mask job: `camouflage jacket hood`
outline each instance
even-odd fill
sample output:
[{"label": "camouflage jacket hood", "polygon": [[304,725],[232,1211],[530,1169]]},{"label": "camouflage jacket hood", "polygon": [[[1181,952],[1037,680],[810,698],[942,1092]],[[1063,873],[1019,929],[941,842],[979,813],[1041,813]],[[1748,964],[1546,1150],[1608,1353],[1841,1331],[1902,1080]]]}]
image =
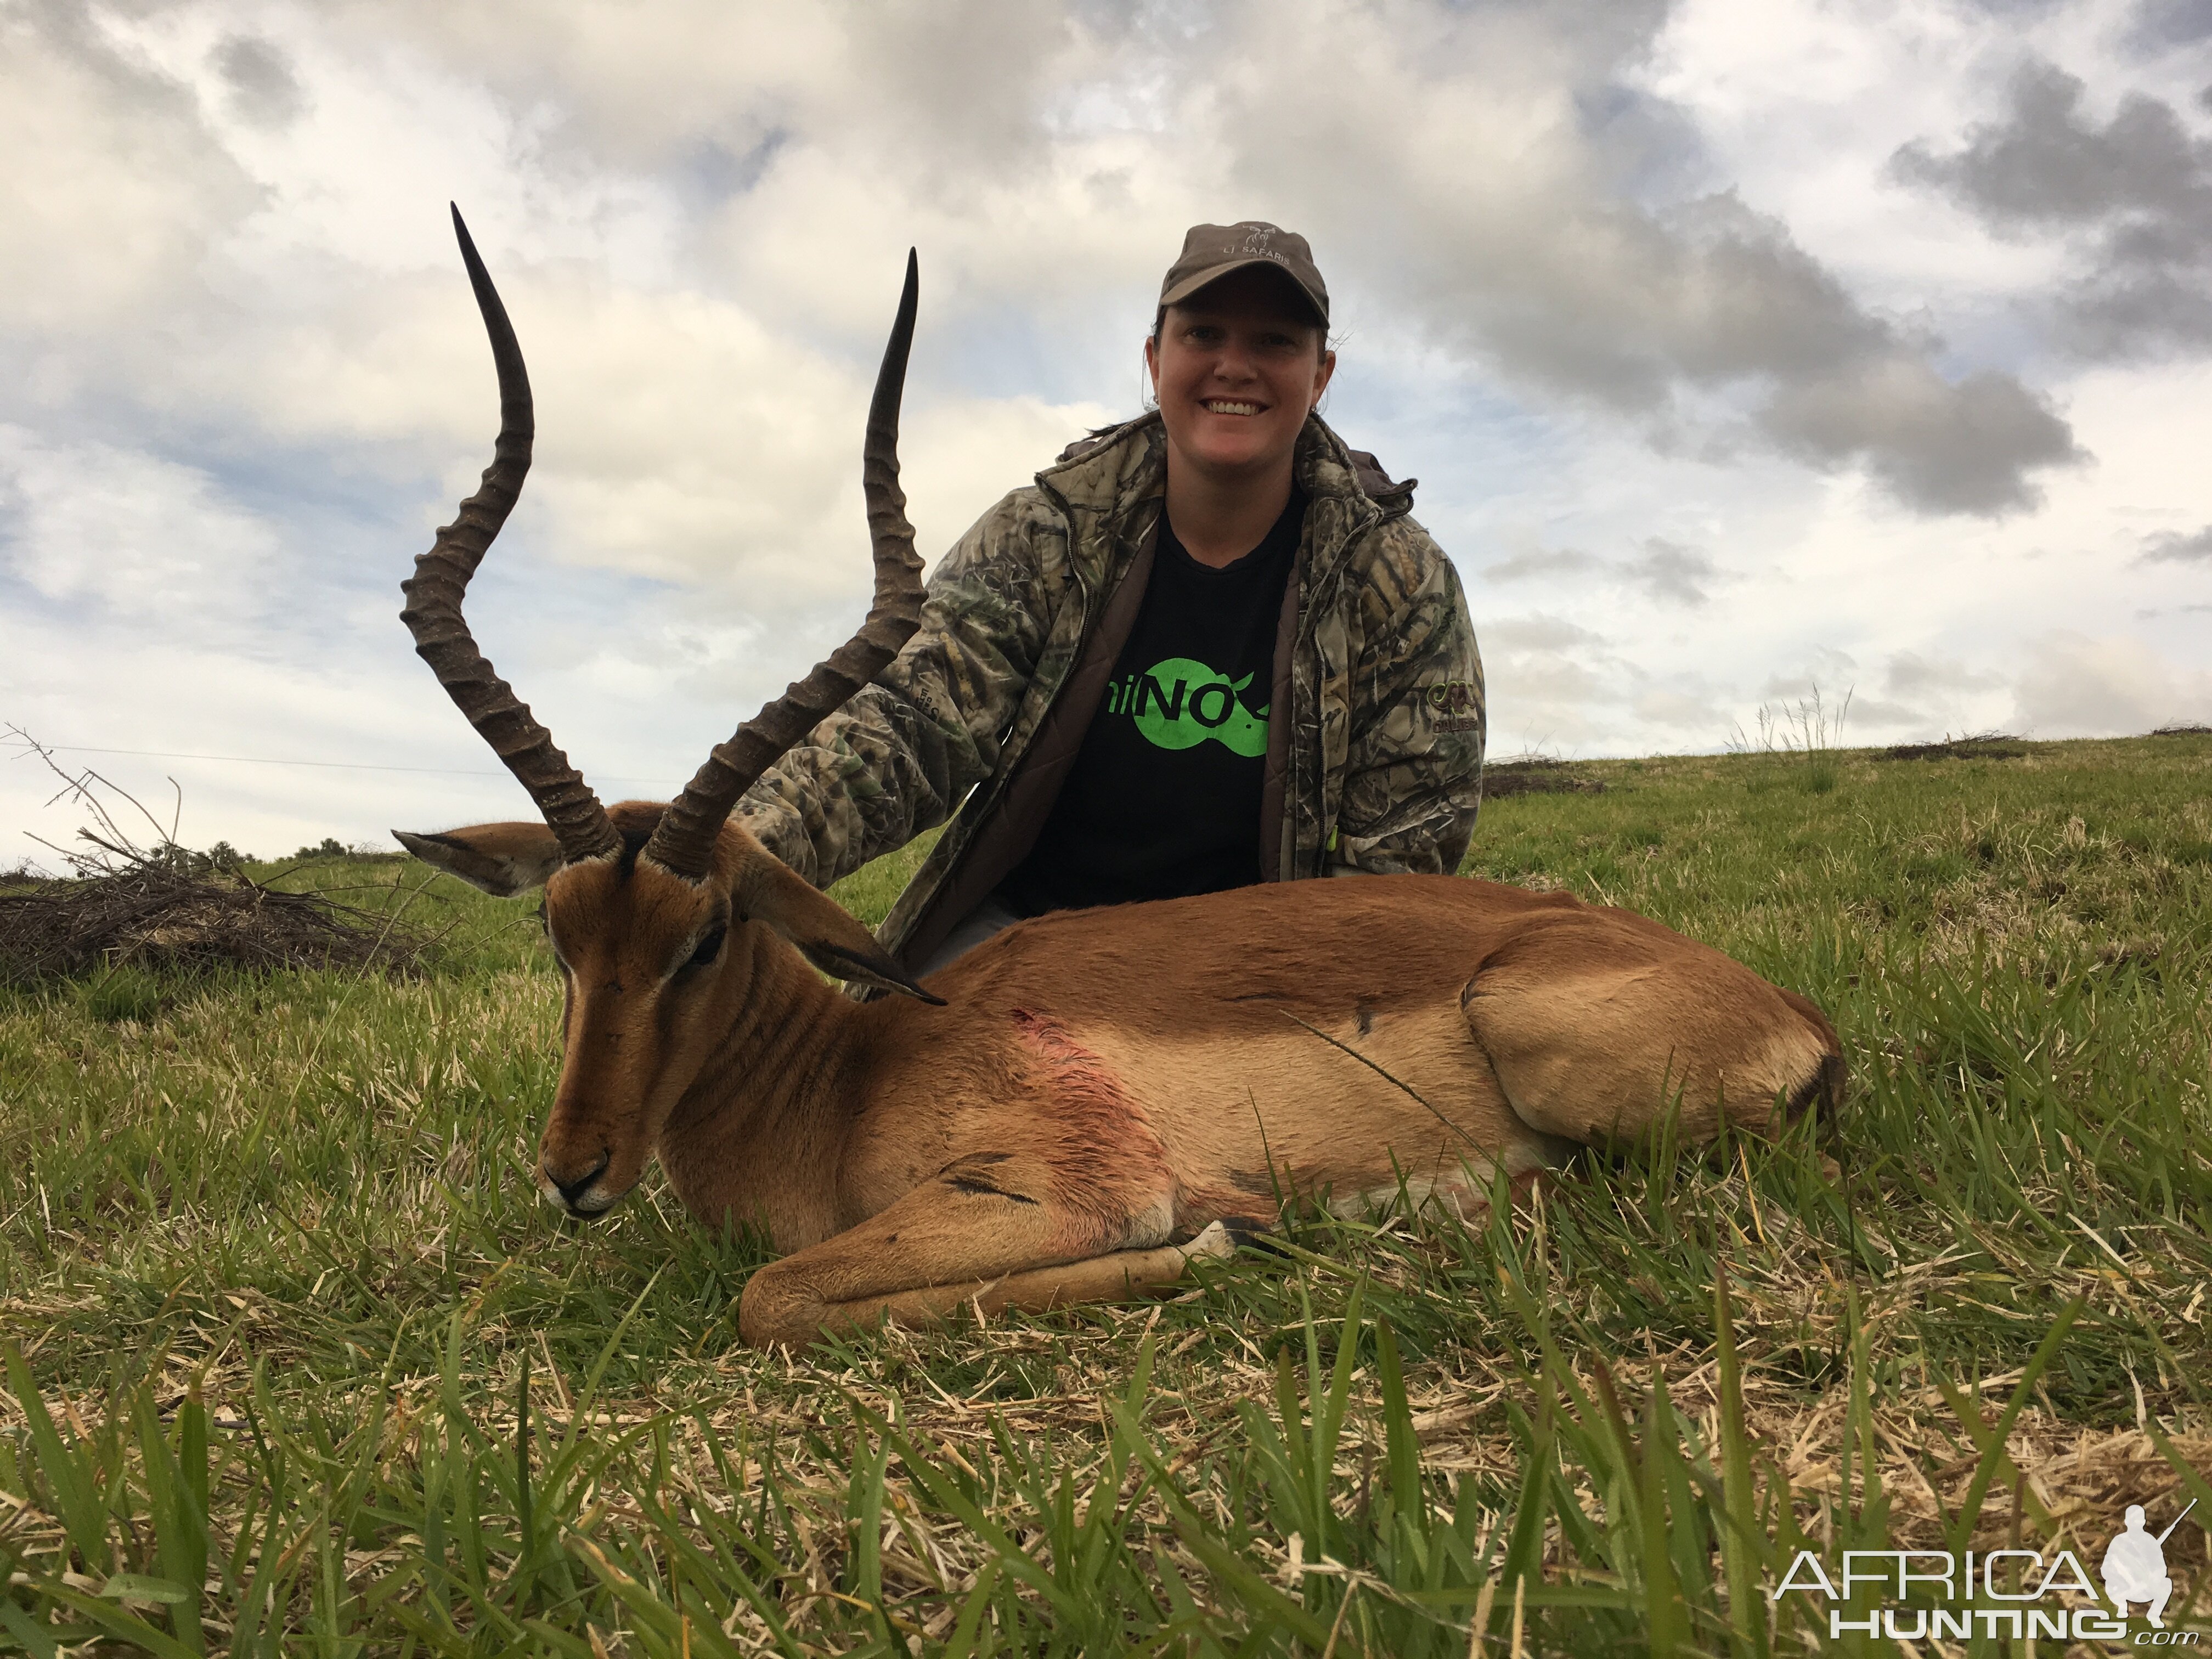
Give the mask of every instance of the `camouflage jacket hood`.
[{"label": "camouflage jacket hood", "polygon": [[[932,571],[921,628],[884,672],[781,759],[742,801],[744,824],[801,875],[823,886],[948,818],[954,819],[878,931],[891,952],[915,963],[1025,854],[1057,793],[1142,599],[1164,500],[1165,439],[1156,413],[1092,435],[988,510]],[[1413,483],[1393,483],[1369,456],[1352,452],[1316,415],[1300,434],[1295,467],[1308,507],[1277,643],[1261,864],[1270,879],[1342,873],[1454,871],[1464,854],[1479,803],[1485,710],[1480,658],[1463,593],[1449,562],[1409,513]]]}]

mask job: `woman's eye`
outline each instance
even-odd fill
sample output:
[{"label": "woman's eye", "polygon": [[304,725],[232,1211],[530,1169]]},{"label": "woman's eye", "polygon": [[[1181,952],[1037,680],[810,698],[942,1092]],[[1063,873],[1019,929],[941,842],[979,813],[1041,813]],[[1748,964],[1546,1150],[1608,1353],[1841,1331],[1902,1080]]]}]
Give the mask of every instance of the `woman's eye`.
[{"label": "woman's eye", "polygon": [[716,927],[702,938],[685,964],[689,968],[702,968],[709,964],[719,956],[726,934],[726,928]]}]

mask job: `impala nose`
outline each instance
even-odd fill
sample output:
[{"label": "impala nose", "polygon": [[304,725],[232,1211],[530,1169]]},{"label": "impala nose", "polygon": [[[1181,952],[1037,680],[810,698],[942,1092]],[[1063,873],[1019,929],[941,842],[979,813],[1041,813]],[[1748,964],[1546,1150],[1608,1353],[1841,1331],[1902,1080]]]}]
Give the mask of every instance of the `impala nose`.
[{"label": "impala nose", "polygon": [[541,1164],[541,1170],[546,1179],[559,1193],[565,1206],[574,1212],[588,1212],[582,1201],[585,1195],[610,1165],[611,1154],[603,1153],[599,1160],[583,1174],[570,1180],[562,1180],[550,1165]]}]

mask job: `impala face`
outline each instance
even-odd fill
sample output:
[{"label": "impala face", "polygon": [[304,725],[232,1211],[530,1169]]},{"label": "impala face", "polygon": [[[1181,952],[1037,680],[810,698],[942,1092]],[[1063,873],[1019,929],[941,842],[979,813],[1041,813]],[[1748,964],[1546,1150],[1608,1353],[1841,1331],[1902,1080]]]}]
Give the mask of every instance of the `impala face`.
[{"label": "impala face", "polygon": [[693,1082],[728,1018],[726,1005],[746,976],[727,971],[732,955],[729,902],[710,884],[698,887],[632,858],[622,862],[597,860],[562,868],[547,884],[544,913],[547,936],[563,981],[562,1072],[541,1142],[537,1184],[543,1198],[574,1218],[605,1212],[636,1183],[674,1105]]},{"label": "impala face", "polygon": [[563,984],[562,1073],[541,1140],[535,1183],[544,1200],[571,1217],[589,1218],[610,1209],[636,1183],[675,1103],[693,1081],[716,1036],[728,1026],[727,1004],[743,1000],[746,975],[730,973],[732,911],[726,887],[712,878],[696,884],[641,859],[638,852],[660,813],[654,806],[643,823],[635,803],[621,803],[609,811],[623,842],[618,855],[565,864],[554,833],[544,824],[494,823],[436,835],[394,834],[416,855],[493,895],[509,897],[543,886],[542,919]]},{"label": "impala face", "polygon": [[923,996],[859,922],[787,869],[741,828],[723,827],[707,875],[696,883],[658,866],[645,850],[665,810],[657,803],[620,802],[607,811],[622,840],[618,854],[566,863],[553,832],[544,824],[495,823],[431,836],[394,832],[416,855],[489,893],[510,897],[542,884],[544,929],[563,981],[562,1070],[540,1146],[536,1185],[546,1201],[574,1218],[603,1215],[635,1186],[687,1092],[727,1039],[763,1004],[788,1001],[763,981],[769,933],[784,937],[823,970]]}]

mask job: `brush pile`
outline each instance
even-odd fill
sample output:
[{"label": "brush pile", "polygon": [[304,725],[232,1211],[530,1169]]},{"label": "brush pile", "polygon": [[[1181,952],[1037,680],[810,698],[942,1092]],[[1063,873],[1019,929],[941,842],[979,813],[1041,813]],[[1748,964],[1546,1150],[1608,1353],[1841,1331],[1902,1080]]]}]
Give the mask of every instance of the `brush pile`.
[{"label": "brush pile", "polygon": [[1486,800],[1531,793],[1602,793],[1607,787],[1602,781],[1574,771],[1566,761],[1541,756],[1517,757],[1485,765],[1482,775],[1482,791]]},{"label": "brush pile", "polygon": [[417,963],[427,941],[418,930],[319,893],[282,891],[171,843],[145,850],[85,832],[83,838],[95,851],[69,854],[76,872],[70,878],[0,876],[0,984],[76,977],[126,964],[171,969],[313,968],[404,969]]},{"label": "brush pile", "polygon": [[1893,760],[1990,759],[2017,758],[2026,754],[2023,739],[2014,734],[1989,732],[1931,742],[1895,745],[1882,751],[1882,758]]},{"label": "brush pile", "polygon": [[[70,873],[58,878],[24,867],[0,873],[0,985],[72,978],[130,965],[160,969],[317,968],[404,971],[418,965],[431,943],[426,934],[391,917],[334,900],[325,893],[284,891],[246,876],[226,846],[210,855],[185,848],[133,798],[90,772],[73,775],[53,766],[69,795],[86,807],[95,825],[78,830],[79,848],[52,847]],[[153,843],[143,846],[125,833],[97,792],[103,788],[128,803],[153,826]],[[12,727],[8,734],[53,767],[52,753]]]}]

